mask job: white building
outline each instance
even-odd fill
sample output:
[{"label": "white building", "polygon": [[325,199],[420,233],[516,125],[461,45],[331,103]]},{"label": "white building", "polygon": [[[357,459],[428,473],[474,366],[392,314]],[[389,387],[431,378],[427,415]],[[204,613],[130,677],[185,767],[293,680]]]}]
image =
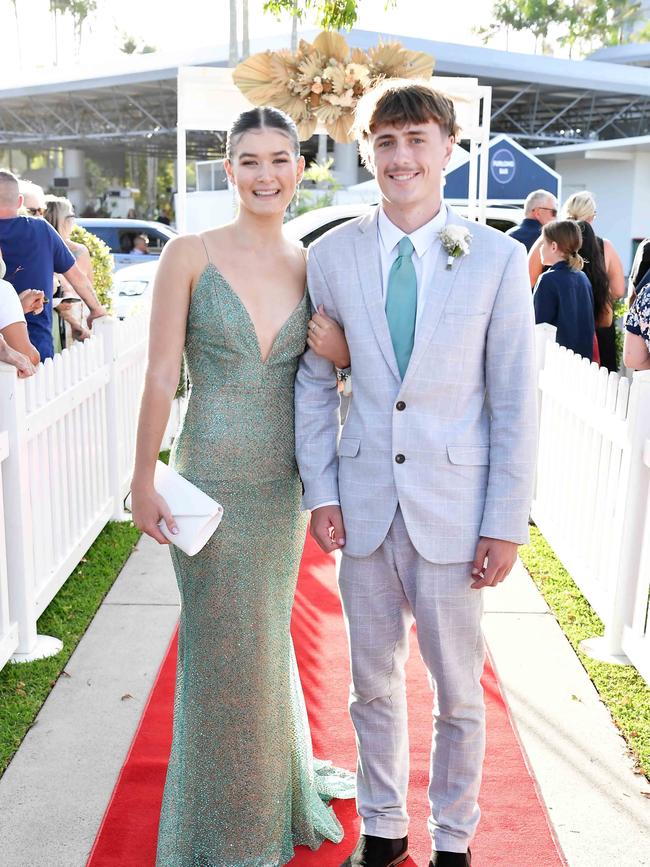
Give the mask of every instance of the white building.
[{"label": "white building", "polygon": [[562,193],[564,201],[573,193],[586,189],[594,194],[598,211],[593,225],[597,234],[610,240],[621,257],[626,274],[628,273],[639,241],[650,236],[650,212],[648,208],[648,192],[650,188],[650,135],[630,138],[537,149],[532,152],[558,172],[562,179]]}]

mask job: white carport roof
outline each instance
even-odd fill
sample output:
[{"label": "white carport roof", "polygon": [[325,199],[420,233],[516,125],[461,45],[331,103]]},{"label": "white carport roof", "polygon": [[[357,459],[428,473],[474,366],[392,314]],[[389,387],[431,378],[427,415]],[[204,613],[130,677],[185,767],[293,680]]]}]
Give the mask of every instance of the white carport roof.
[{"label": "white carport roof", "polygon": [[[226,66],[227,44],[171,54],[154,54],[119,58],[98,68],[41,70],[4,79],[0,92],[0,148],[15,147],[37,149],[54,146],[129,150],[157,154],[175,153],[176,101],[176,76],[179,65]],[[574,143],[594,139],[629,137],[650,134],[650,76],[645,68],[593,60],[575,61],[539,55],[529,55],[353,29],[346,37],[351,45],[367,48],[380,40],[398,40],[410,49],[426,51],[436,58],[436,74],[478,77],[480,83],[493,87],[492,133],[505,133],[527,145]],[[188,140],[189,156],[217,156],[223,144],[219,135],[195,133]],[[288,36],[252,41],[251,52],[287,46]],[[302,34],[308,41],[317,34],[313,31]]]}]

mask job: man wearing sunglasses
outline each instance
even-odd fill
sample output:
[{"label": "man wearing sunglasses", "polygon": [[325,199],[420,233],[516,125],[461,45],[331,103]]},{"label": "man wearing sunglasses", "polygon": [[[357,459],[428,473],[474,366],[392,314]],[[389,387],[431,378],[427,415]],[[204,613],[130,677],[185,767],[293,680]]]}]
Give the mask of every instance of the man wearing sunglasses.
[{"label": "man wearing sunglasses", "polygon": [[25,216],[40,217],[44,216],[46,207],[45,196],[43,188],[33,182],[20,179],[19,186],[20,193],[23,197],[23,206],[21,211]]},{"label": "man wearing sunglasses", "polygon": [[539,189],[530,193],[526,199],[524,207],[525,211],[525,218],[520,225],[511,229],[506,233],[523,244],[529,251],[541,233],[543,225],[557,218],[558,204],[554,195],[546,190]]},{"label": "man wearing sunglasses", "polygon": [[18,180],[12,172],[0,168],[0,245],[7,268],[6,278],[20,296],[26,290],[37,290],[44,294],[45,304],[39,313],[27,313],[26,318],[30,341],[36,347],[42,360],[53,357],[54,351],[52,332],[52,305],[54,273],[63,274],[89,308],[88,327],[97,318],[106,315],[106,311],[96,297],[91,282],[81,270],[59,234],[45,219],[30,214],[44,204],[37,199],[29,202],[32,206],[27,217],[20,214],[24,204],[24,195],[20,189]]}]

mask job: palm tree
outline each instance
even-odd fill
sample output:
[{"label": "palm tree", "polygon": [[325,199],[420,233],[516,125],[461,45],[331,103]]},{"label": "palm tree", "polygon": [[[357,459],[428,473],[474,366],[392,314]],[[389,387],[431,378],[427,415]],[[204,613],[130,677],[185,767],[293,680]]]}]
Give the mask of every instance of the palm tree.
[{"label": "palm tree", "polygon": [[74,32],[75,38],[75,53],[78,58],[81,46],[83,26],[89,15],[95,12],[97,8],[97,0],[49,0],[49,8],[54,17],[55,45],[55,63],[58,63],[58,15],[71,14],[73,21]]},{"label": "palm tree", "polygon": [[20,36],[20,29],[18,12],[17,5],[17,0],[11,0],[14,9],[16,30],[16,40],[18,55],[18,63],[19,67],[22,67],[22,54]]},{"label": "palm tree", "polygon": [[73,18],[76,50],[76,55],[79,56],[81,46],[83,25],[88,16],[96,11],[97,7],[97,0],[68,0],[68,4],[69,10]]},{"label": "palm tree", "polygon": [[249,0],[242,0],[242,59],[247,58],[250,54],[249,23]]},{"label": "palm tree", "polygon": [[298,41],[298,15],[295,13],[297,12],[298,0],[293,0],[294,12],[292,15],[292,19],[291,40],[290,46],[293,53],[297,53]]},{"label": "palm tree", "polygon": [[238,47],[237,24],[237,0],[229,0],[230,26],[229,51],[229,59],[228,64],[232,67],[236,66],[238,62]]}]

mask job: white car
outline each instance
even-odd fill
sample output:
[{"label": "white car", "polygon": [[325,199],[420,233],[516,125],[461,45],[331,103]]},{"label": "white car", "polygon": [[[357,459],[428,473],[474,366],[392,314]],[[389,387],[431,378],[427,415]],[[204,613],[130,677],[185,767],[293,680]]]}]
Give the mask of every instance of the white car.
[{"label": "white car", "polygon": [[[113,255],[115,271],[132,264],[137,264],[148,256],[157,259],[166,243],[177,236],[177,232],[169,226],[157,222],[123,218],[88,218],[78,217],[76,223],[98,237],[108,245]],[[134,238],[142,233],[148,237],[148,254],[142,255],[132,252]]]},{"label": "white car", "polygon": [[[306,247],[315,240],[330,229],[346,221],[366,214],[375,206],[363,203],[352,203],[316,208],[286,222],[283,228],[285,236],[295,241],[299,241]],[[501,231],[506,231],[510,228],[521,223],[524,217],[524,209],[507,206],[501,207],[493,206],[486,208],[486,220],[487,224]],[[467,206],[457,206],[451,205],[461,216],[467,216],[468,211]]]},{"label": "white car", "polygon": [[123,319],[151,304],[151,293],[158,264],[158,257],[148,261],[132,265],[128,265],[120,269],[113,274],[113,287],[112,292],[113,312],[119,319]]},{"label": "white car", "polygon": [[[116,317],[124,318],[151,302],[151,292],[159,259],[153,258],[148,261],[123,267],[113,274],[113,306]],[[375,206],[360,202],[316,208],[286,222],[282,228],[287,238],[302,243],[305,247],[329,230],[342,223],[368,213]],[[523,209],[512,207],[493,207],[486,208],[486,223],[504,232],[524,219]],[[457,212],[464,216],[468,215],[466,206],[453,206]]]}]

